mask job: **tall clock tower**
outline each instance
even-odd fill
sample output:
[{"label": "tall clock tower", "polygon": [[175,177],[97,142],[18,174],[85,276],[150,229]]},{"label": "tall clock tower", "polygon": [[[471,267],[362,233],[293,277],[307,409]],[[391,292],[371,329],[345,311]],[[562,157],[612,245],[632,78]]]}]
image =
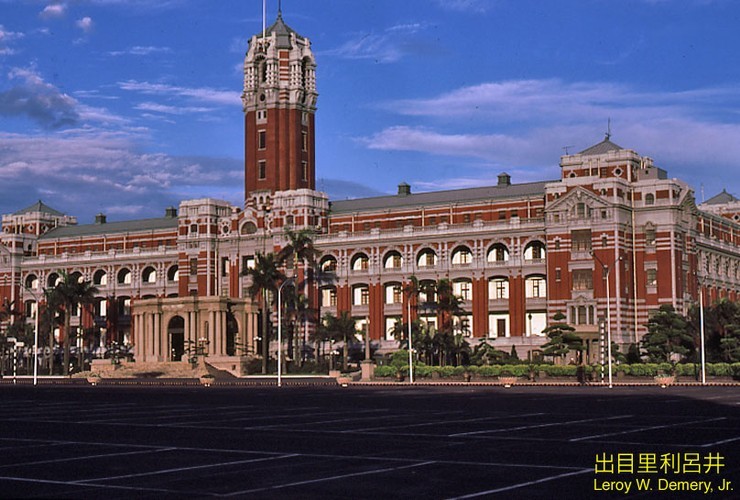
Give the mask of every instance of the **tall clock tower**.
[{"label": "tall clock tower", "polygon": [[244,87],[242,98],[245,117],[245,206],[258,194],[268,195],[281,191],[305,189],[315,190],[315,130],[314,119],[317,98],[315,72],[316,65],[309,39],[298,34],[283,22],[282,13],[278,12],[277,20],[263,32],[252,36],[244,63]]}]

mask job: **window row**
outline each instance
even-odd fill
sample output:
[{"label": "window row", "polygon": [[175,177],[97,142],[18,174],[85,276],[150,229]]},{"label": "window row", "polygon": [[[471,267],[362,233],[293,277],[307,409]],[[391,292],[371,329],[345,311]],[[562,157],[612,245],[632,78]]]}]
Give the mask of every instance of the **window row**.
[{"label": "window row", "polygon": [[[525,298],[540,298],[545,299],[547,295],[547,288],[546,277],[539,275],[535,275],[525,278]],[[505,277],[495,277],[488,280],[488,300],[500,300],[509,298],[509,280]],[[405,292],[402,283],[388,283],[383,286],[383,302],[388,305],[404,303]],[[452,291],[455,296],[464,301],[473,300],[473,284],[471,280],[461,279],[452,282]],[[370,305],[370,289],[368,284],[357,284],[352,287],[351,305],[360,306]],[[321,288],[321,305],[325,307],[335,307],[337,302],[337,289],[333,285]],[[418,299],[419,304],[436,302],[437,298],[431,286],[434,282],[420,282],[421,289]]]},{"label": "window row", "polygon": [[[116,273],[115,278],[115,282],[120,285],[128,285],[132,284],[133,275],[131,270],[127,268],[123,268]],[[149,266],[141,272],[141,280],[142,284],[153,284],[157,282],[157,273],[155,267]],[[103,270],[98,270],[93,274],[92,283],[95,286],[107,286],[110,282],[108,273]],[[29,274],[26,278],[24,283],[26,288],[34,290],[39,288],[41,282],[36,274]],[[47,276],[46,283],[46,288],[52,288],[58,285],[62,280],[62,276],[56,272],[52,272]],[[171,282],[177,282],[179,279],[179,269],[177,265],[173,265],[168,268],[167,273],[167,280]],[[82,274],[78,272],[74,272],[69,275],[72,280],[76,280],[80,282],[84,281]]]},{"label": "window row", "polygon": [[[489,248],[487,255],[487,263],[504,263],[510,260],[510,249],[504,244],[495,244]],[[425,248],[418,253],[416,259],[417,268],[432,268],[438,265],[439,259],[438,254],[430,248]],[[525,248],[524,253],[524,261],[537,261],[544,260],[546,251],[544,243],[537,241],[529,243]],[[470,265],[473,261],[473,253],[469,247],[462,245],[454,249],[451,256],[451,265]],[[401,269],[405,260],[399,251],[390,251],[383,256],[382,263],[384,269]],[[352,271],[366,271],[369,267],[369,256],[364,253],[357,253],[351,258],[350,267]],[[332,256],[326,256],[320,263],[323,272],[335,272],[337,268],[337,259]]]}]

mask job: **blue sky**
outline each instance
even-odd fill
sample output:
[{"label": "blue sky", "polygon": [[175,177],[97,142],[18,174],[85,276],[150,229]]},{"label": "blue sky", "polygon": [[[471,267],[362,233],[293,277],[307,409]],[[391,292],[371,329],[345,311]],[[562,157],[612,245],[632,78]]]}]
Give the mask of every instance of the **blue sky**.
[{"label": "blue sky", "polygon": [[[311,39],[318,64],[317,185],[334,199],[391,193],[405,180],[415,192],[492,184],[502,170],[511,174],[514,183],[558,178],[560,154],[579,151],[602,140],[610,118],[613,142],[652,157],[659,166],[693,186],[699,201],[723,190],[740,195],[740,2],[727,0],[283,0],[285,23]],[[116,220],[158,216],[180,200],[208,196],[243,204],[243,120],[239,98],[242,82],[241,67],[249,36],[261,31],[262,0],[0,0],[0,213],[11,213],[40,199],[88,224],[99,211]],[[268,24],[276,17],[277,1],[268,0]]]}]

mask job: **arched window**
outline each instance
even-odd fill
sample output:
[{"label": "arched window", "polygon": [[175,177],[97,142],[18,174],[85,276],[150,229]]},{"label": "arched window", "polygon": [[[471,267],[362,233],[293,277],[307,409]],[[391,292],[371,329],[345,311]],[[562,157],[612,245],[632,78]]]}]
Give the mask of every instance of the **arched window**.
[{"label": "arched window", "polygon": [[149,266],[144,269],[142,273],[142,283],[149,284],[156,283],[156,271],[153,267]]},{"label": "arched window", "polygon": [[53,288],[57,286],[61,281],[61,277],[56,273],[52,273],[48,276],[47,281],[47,287],[49,288]]},{"label": "arched window", "polygon": [[131,284],[131,271],[126,268],[119,270],[117,277],[117,280],[118,284]]},{"label": "arched window", "polygon": [[107,284],[107,273],[103,270],[97,270],[93,275],[93,284],[97,286],[106,286]]},{"label": "arched window", "polygon": [[501,263],[509,261],[509,251],[505,244],[498,243],[490,247],[487,257],[487,261],[491,263]]},{"label": "arched window", "polygon": [[351,267],[353,271],[366,271],[369,266],[369,261],[368,257],[364,253],[360,253],[355,256],[352,260]]},{"label": "arched window", "polygon": [[400,269],[403,263],[403,259],[400,253],[396,251],[388,252],[384,258],[384,269]]},{"label": "arched window", "polygon": [[331,256],[326,256],[321,260],[320,264],[320,268],[322,272],[327,273],[332,273],[336,272],[337,268],[337,261],[335,257]]},{"label": "arched window", "polygon": [[525,247],[524,256],[525,261],[539,261],[544,259],[546,251],[545,246],[542,242],[538,241],[532,241]]},{"label": "arched window", "polygon": [[417,262],[417,266],[421,268],[434,267],[437,265],[437,254],[431,249],[428,248],[421,251],[418,255]]},{"label": "arched window", "polygon": [[179,281],[179,267],[178,265],[174,265],[169,268],[167,272],[167,277],[168,281],[172,281],[175,282]]},{"label": "arched window", "polygon": [[26,288],[33,289],[37,289],[39,285],[38,277],[34,274],[30,274],[26,277],[25,284]]},{"label": "arched window", "polygon": [[468,247],[464,246],[459,246],[453,251],[452,256],[452,265],[468,265],[472,263],[472,252]]},{"label": "arched window", "polygon": [[655,202],[655,198],[653,194],[649,193],[650,194],[646,194],[645,199],[645,205],[654,205]]},{"label": "arched window", "polygon": [[240,231],[242,235],[248,235],[253,234],[257,232],[257,226],[252,222],[246,222],[241,226],[241,230]]}]

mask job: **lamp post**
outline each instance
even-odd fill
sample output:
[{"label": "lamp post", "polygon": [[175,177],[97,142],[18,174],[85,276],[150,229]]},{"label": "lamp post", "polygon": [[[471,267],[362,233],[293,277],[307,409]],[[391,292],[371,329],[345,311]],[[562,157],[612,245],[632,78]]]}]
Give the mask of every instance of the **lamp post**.
[{"label": "lamp post", "polygon": [[593,251],[591,251],[591,255],[601,264],[603,272],[605,273],[606,285],[606,298],[607,302],[606,313],[607,348],[608,368],[608,387],[613,389],[612,351],[611,327],[610,314],[611,299],[610,294],[610,273],[617,263],[623,259],[621,255],[610,265],[608,266],[603,263]]},{"label": "lamp post", "polygon": [[706,360],[705,355],[706,351],[705,336],[704,311],[703,296],[703,289],[702,284],[698,281],[699,287],[699,298],[700,330],[701,354],[701,371],[702,385],[706,385]]},{"label": "lamp post", "polygon": [[411,296],[409,293],[409,297],[407,301],[408,325],[408,338],[409,360],[409,382],[413,384],[414,383],[413,364],[412,334],[411,315]]},{"label": "lamp post", "polygon": [[34,361],[33,382],[33,386],[37,385],[38,381],[38,349],[39,327],[40,302],[36,294],[28,288],[24,286],[23,288],[35,299],[36,303],[35,321],[34,344]]},{"label": "lamp post", "polygon": [[281,298],[282,294],[282,290],[285,285],[294,281],[294,278],[291,277],[282,282],[278,288],[277,306],[278,318],[278,338],[277,373],[277,386],[282,387],[282,303]]}]

